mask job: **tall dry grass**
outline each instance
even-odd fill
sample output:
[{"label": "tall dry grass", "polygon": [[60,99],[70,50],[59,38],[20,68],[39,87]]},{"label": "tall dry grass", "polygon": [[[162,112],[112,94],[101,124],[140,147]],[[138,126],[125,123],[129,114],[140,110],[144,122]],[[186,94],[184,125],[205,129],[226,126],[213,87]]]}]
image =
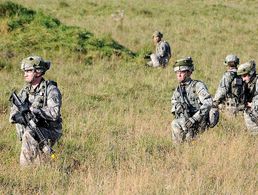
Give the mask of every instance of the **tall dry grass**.
[{"label": "tall dry grass", "polygon": [[[0,68],[0,122],[1,135],[0,142],[0,193],[5,194],[134,194],[258,194],[257,174],[258,162],[257,147],[257,138],[247,134],[242,115],[234,119],[222,115],[218,126],[200,135],[196,141],[178,146],[172,143],[170,133],[170,123],[172,119],[170,112],[170,97],[177,83],[171,66],[175,59],[188,55],[193,57],[196,67],[193,77],[205,81],[213,95],[224,70],[223,62],[226,55],[230,53],[236,53],[242,62],[256,57],[258,24],[257,19],[257,1],[167,1],[129,1],[48,1],[14,1],[32,9],[57,18],[66,25],[84,28],[98,36],[109,35],[123,45],[136,52],[146,49],[151,49],[151,33],[158,28],[164,33],[164,38],[170,42],[174,53],[171,63],[167,69],[145,69],[143,60],[136,58],[125,60],[118,57],[104,58],[93,56],[93,64],[87,64],[80,54],[76,54],[64,48],[49,52],[40,48],[34,51],[27,47],[23,51],[15,52],[15,43],[20,40],[12,40],[14,33],[6,34],[6,21],[0,20],[1,44],[13,43],[14,58],[6,59],[6,48],[1,47],[0,54],[4,68]],[[20,60],[31,52],[39,54],[52,61],[53,65],[45,78],[56,80],[63,94],[63,105],[62,112],[64,123],[64,135],[55,148],[59,159],[44,166],[20,169],[18,160],[20,144],[15,135],[14,126],[8,123],[8,97],[11,89],[21,87],[23,82],[22,73],[18,71]],[[125,10],[123,28],[117,28],[111,15],[120,10]],[[31,29],[29,35],[33,35],[35,29]]]}]

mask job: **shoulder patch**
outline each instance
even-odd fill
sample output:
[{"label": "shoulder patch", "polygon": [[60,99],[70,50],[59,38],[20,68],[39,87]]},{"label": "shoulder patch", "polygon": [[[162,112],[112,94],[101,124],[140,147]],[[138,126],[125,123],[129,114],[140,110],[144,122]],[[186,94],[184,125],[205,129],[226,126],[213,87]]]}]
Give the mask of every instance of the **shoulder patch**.
[{"label": "shoulder patch", "polygon": [[210,96],[210,95],[207,90],[203,89],[199,91],[199,95],[203,97],[207,97]]},{"label": "shoulder patch", "polygon": [[58,103],[59,101],[59,100],[58,96],[55,96],[52,98],[54,103]]}]

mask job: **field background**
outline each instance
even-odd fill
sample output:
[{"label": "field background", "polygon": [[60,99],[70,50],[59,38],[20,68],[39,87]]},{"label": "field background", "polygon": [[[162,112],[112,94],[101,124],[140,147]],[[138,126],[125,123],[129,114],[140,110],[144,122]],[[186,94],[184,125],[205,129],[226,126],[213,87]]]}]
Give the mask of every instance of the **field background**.
[{"label": "field background", "polygon": [[[258,151],[257,137],[252,137],[247,133],[242,116],[232,119],[222,114],[218,126],[204,133],[194,142],[176,146],[171,141],[170,124],[172,120],[170,100],[172,92],[177,84],[175,75],[172,71],[172,64],[176,59],[186,56],[192,56],[196,69],[192,77],[204,81],[208,86],[210,93],[214,94],[221,76],[225,70],[223,63],[225,56],[230,53],[236,53],[242,63],[252,58],[257,60],[258,40],[258,1],[252,0],[217,1],[213,0],[172,0],[132,0],[128,1],[108,0],[64,0],[60,1],[16,0],[11,2],[22,4],[26,9],[0,0],[0,133],[0,194],[7,194],[258,194]],[[17,139],[14,126],[8,123],[9,111],[9,98],[11,90],[21,88],[23,84],[23,75],[19,68],[21,60],[31,54],[36,54],[52,61],[52,66],[44,78],[56,80],[63,95],[63,105],[62,110],[64,135],[55,148],[59,159],[44,166],[20,170],[19,161],[20,143]],[[147,52],[153,50],[151,36],[154,30],[160,30],[172,47],[173,56],[167,69],[154,69],[145,67],[142,57]],[[123,20],[113,16],[124,10]]]}]

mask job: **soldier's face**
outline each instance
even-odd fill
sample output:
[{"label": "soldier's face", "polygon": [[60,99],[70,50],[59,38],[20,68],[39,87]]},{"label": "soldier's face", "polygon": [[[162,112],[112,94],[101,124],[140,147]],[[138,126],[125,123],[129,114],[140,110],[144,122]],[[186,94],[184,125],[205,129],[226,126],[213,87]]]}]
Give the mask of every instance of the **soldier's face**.
[{"label": "soldier's face", "polygon": [[153,36],[153,40],[154,44],[157,44],[161,39],[161,38],[157,36]]},{"label": "soldier's face", "polygon": [[242,78],[244,82],[249,83],[251,78],[252,77],[248,74],[244,74],[243,76],[242,74]]},{"label": "soldier's face", "polygon": [[33,78],[34,80],[35,75],[35,71],[33,70],[25,70],[24,73],[24,77],[25,81],[29,83],[32,82]]},{"label": "soldier's face", "polygon": [[25,70],[24,73],[24,78],[25,82],[32,84],[33,84],[37,81],[35,80],[40,80],[40,76],[42,75],[34,70]]},{"label": "soldier's face", "polygon": [[181,82],[185,81],[186,78],[190,77],[191,73],[190,71],[177,71],[176,74],[178,81]]}]

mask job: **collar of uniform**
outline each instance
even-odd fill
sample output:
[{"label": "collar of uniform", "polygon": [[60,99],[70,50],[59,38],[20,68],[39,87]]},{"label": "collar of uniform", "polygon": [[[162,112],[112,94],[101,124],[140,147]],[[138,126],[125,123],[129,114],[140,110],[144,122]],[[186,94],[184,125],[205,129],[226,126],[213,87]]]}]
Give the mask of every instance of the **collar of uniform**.
[{"label": "collar of uniform", "polygon": [[228,72],[235,72],[233,73],[237,72],[237,69],[236,68],[231,68],[233,69],[228,70]]},{"label": "collar of uniform", "polygon": [[189,77],[190,78],[186,78],[185,81],[181,82],[180,85],[183,86],[189,85],[191,83],[192,79]]},{"label": "collar of uniform", "polygon": [[164,40],[160,40],[157,44],[158,47],[163,41]]},{"label": "collar of uniform", "polygon": [[29,84],[27,85],[28,93],[34,95],[32,94],[36,94],[43,88],[45,88],[45,84],[43,83],[45,83],[45,79],[43,77],[40,82],[36,87],[37,88],[33,88],[31,84]]}]

